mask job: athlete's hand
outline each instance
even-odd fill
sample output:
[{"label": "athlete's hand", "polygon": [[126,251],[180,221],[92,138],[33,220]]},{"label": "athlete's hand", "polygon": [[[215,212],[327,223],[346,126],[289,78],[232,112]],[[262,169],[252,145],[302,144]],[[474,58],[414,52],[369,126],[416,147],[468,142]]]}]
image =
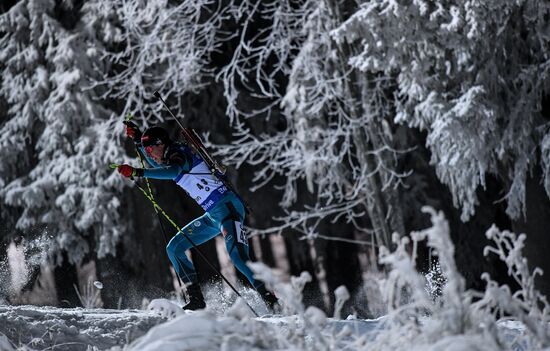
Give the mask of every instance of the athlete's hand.
[{"label": "athlete's hand", "polygon": [[124,164],[122,165],[118,165],[117,168],[118,172],[125,177],[129,178],[132,177],[139,176],[137,177],[143,176],[143,169],[137,168],[135,168],[129,165]]},{"label": "athlete's hand", "polygon": [[128,137],[132,139],[136,142],[139,142],[142,134],[139,128],[134,122],[130,121],[125,121],[124,123],[126,127],[125,131],[126,131],[127,138]]}]

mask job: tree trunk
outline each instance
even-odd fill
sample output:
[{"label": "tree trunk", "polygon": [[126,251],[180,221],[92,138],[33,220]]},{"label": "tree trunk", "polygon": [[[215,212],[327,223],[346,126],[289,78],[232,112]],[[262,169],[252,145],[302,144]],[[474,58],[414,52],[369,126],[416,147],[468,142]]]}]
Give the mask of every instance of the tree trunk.
[{"label": "tree trunk", "polygon": [[9,296],[9,292],[10,284],[8,283],[11,279],[10,274],[8,267],[7,256],[7,251],[9,243],[4,236],[0,241],[0,282],[3,282],[0,285],[0,304],[5,303]]},{"label": "tree trunk", "polygon": [[[381,174],[382,170],[375,171],[378,167],[376,158],[368,152],[376,151],[386,147],[389,141],[383,141],[379,136],[382,130],[377,118],[372,118],[369,124],[357,129],[353,139],[360,162],[367,167],[367,171],[371,174],[368,187],[365,191],[366,205],[378,245],[391,246],[391,236],[394,231],[401,235],[405,235],[402,211],[400,205],[398,191],[384,182]],[[358,119],[366,113],[363,106],[364,98],[368,93],[369,85],[365,78],[364,74],[354,69],[349,72],[346,82],[346,88],[353,104],[349,107],[350,117]],[[336,24],[340,24],[357,9],[357,5],[351,1],[338,2],[333,0],[327,0],[327,5],[331,12]],[[346,72],[348,58],[357,54],[355,48],[350,46],[345,42],[341,42],[338,46],[341,73]],[[389,161],[386,166],[396,163]]]},{"label": "tree trunk", "polygon": [[[362,277],[358,253],[359,255],[358,245],[339,241],[327,241],[325,247],[325,259],[324,259],[327,275],[327,281],[331,299],[331,304],[334,305],[335,300],[334,291],[340,286],[345,286],[352,296],[361,288]],[[329,232],[336,237],[347,239],[354,239],[354,229],[352,225],[343,223],[335,223],[330,226]],[[351,312],[349,302],[344,307],[342,316],[344,317]]]},{"label": "tree trunk", "polygon": [[275,266],[275,260],[273,252],[269,238],[267,236],[263,237],[259,237],[262,256],[262,262],[268,266],[273,267]]},{"label": "tree trunk", "polygon": [[303,301],[306,306],[314,305],[320,308],[324,308],[324,304],[322,294],[319,287],[319,283],[317,279],[316,270],[311,255],[309,246],[306,241],[300,240],[299,241],[300,233],[291,231],[287,231],[284,237],[285,246],[287,254],[290,271],[290,275],[294,276],[298,276],[304,271],[312,273],[312,281],[305,286],[303,292]]},{"label": "tree trunk", "polygon": [[54,277],[59,305],[60,307],[67,308],[81,307],[82,305],[78,297],[75,287],[79,286],[76,266],[68,262],[67,254],[63,253],[63,262],[54,269]]},{"label": "tree trunk", "polygon": [[517,234],[526,233],[527,235],[524,251],[524,255],[528,260],[530,271],[538,267],[544,271],[544,276],[537,279],[536,284],[537,288],[546,296],[550,296],[550,281],[547,277],[550,273],[550,260],[546,257],[550,251],[550,238],[548,231],[550,227],[550,201],[542,185],[541,172],[539,167],[534,167],[535,169],[531,177],[528,178],[526,184],[526,217],[512,222],[513,231]]}]

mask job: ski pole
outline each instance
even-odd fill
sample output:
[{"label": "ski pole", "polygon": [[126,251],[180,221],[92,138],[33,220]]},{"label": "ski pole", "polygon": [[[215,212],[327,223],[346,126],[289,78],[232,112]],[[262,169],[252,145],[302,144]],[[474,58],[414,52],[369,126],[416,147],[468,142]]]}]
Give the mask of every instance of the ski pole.
[{"label": "ski pole", "polygon": [[[229,281],[206,257],[188,235],[184,233],[176,223],[170,217],[147,192],[145,189],[138,184],[136,180],[132,178],[132,180],[136,186],[145,196],[152,204],[154,208],[158,210],[178,232],[182,234],[183,236],[192,246],[198,253],[201,258],[203,258],[210,268],[214,270],[217,274],[221,276],[228,286],[235,292],[238,297],[240,297],[254,314],[256,317],[260,317],[257,313],[244,298],[238,291]],[[120,165],[116,164],[111,164],[109,167],[115,169]]]},{"label": "ski pole", "polygon": [[[168,246],[168,238],[162,220],[158,211],[156,208],[154,208],[161,230],[163,237],[165,241],[165,245]],[[134,142],[135,151],[140,161],[142,168],[145,168],[145,164],[142,156],[136,144]],[[148,179],[144,178],[146,179],[147,188],[151,198],[155,198],[153,196],[152,188]],[[128,114],[123,122],[126,125],[132,120],[133,116],[132,114]],[[176,271],[176,275],[178,279],[178,283],[181,291],[184,285],[180,277]],[[182,270],[180,259],[176,257],[177,262],[180,267],[180,270]],[[171,265],[173,263],[170,261]],[[186,302],[184,296],[184,301]]]}]

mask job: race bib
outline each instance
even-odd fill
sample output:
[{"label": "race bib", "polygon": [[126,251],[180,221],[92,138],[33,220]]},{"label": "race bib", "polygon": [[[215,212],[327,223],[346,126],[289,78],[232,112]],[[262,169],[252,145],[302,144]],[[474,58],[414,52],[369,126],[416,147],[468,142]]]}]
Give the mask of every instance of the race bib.
[{"label": "race bib", "polygon": [[235,233],[238,242],[248,246],[248,242],[246,233],[241,222],[235,222],[236,234]]}]

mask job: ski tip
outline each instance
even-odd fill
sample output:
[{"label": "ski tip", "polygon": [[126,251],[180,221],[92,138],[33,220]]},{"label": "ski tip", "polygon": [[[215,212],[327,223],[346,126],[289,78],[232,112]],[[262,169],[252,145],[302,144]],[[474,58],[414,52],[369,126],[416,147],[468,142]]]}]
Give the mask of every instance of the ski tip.
[{"label": "ski tip", "polygon": [[117,169],[119,165],[115,163],[111,163],[109,166],[109,168],[113,169]]}]

